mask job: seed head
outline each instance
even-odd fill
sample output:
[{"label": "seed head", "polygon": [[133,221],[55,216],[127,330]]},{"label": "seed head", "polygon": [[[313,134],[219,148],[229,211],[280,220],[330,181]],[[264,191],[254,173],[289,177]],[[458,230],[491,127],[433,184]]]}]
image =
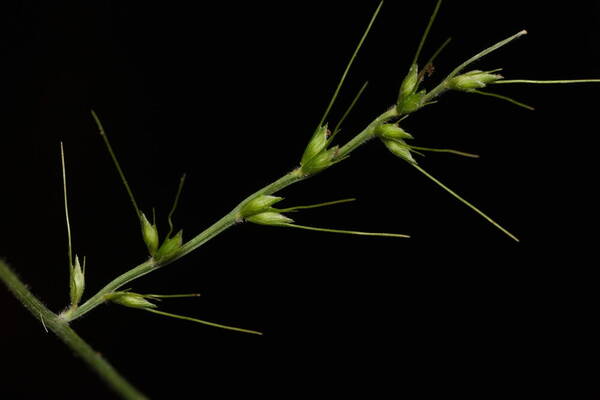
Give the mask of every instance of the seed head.
[{"label": "seed head", "polygon": [[334,160],[340,147],[336,146],[318,154],[309,160],[306,164],[302,165],[301,170],[304,175],[313,175],[324,170],[328,168],[336,162]]},{"label": "seed head", "polygon": [[83,292],[84,292],[85,282],[84,270],[82,268],[77,255],[76,254],[74,263],[70,269],[70,297],[72,306],[76,306],[80,302]]},{"label": "seed head", "polygon": [[260,195],[251,200],[243,206],[240,212],[241,217],[244,218],[269,210],[274,204],[283,200],[283,197],[274,196],[268,195]]},{"label": "seed head", "polygon": [[301,165],[305,165],[308,161],[324,151],[327,145],[328,139],[330,135],[330,131],[328,130],[327,125],[323,125],[318,128],[313,135],[306,148],[303,154],[301,161]]},{"label": "seed head", "polygon": [[397,125],[393,124],[382,124],[377,127],[374,134],[382,138],[391,139],[413,139],[413,136]]},{"label": "seed head", "polygon": [[142,229],[142,233],[143,239],[148,249],[151,256],[154,256],[159,246],[159,237],[156,225],[155,224],[151,224],[143,213],[141,213],[140,220]]},{"label": "seed head", "polygon": [[271,211],[267,211],[254,215],[245,219],[248,221],[257,224],[264,225],[279,226],[289,224],[293,222],[293,220],[287,217],[280,213]]},{"label": "seed head", "polygon": [[410,68],[408,73],[404,79],[401,85],[399,95],[399,100],[407,97],[415,93],[417,89],[419,79],[418,74],[418,68],[417,64],[413,64]]},{"label": "seed head", "polygon": [[478,70],[474,70],[467,73],[459,75],[449,80],[447,83],[449,89],[469,92],[478,89],[486,87],[490,83],[494,82],[503,78],[501,75],[491,73]]},{"label": "seed head", "polygon": [[175,254],[177,250],[181,247],[183,241],[182,236],[182,230],[180,230],[175,236],[170,238],[166,238],[156,253],[155,258],[158,259],[165,259],[170,257]]},{"label": "seed head", "polygon": [[400,158],[412,164],[416,164],[416,162],[412,156],[410,149],[404,141],[400,139],[395,140],[391,139],[381,139],[390,152]]},{"label": "seed head", "polygon": [[116,292],[107,296],[107,299],[113,302],[127,307],[144,309],[149,308],[156,308],[157,306],[145,299],[143,295],[135,293],[125,292]]},{"label": "seed head", "polygon": [[414,112],[420,109],[424,104],[423,100],[426,94],[426,90],[424,90],[411,94],[405,97],[400,98],[397,104],[397,110],[400,115],[406,115]]}]

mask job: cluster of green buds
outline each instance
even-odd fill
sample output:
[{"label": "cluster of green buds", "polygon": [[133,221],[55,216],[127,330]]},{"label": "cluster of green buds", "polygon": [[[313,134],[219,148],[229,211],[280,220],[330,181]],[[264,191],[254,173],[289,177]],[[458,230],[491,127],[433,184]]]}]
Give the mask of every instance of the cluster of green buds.
[{"label": "cluster of green buds", "polygon": [[419,73],[418,67],[416,63],[413,63],[410,68],[400,87],[399,94],[396,105],[396,109],[400,115],[404,115],[412,113],[420,109],[424,104],[424,99],[426,95],[426,90],[418,90],[422,77]]},{"label": "cluster of green buds", "polygon": [[456,76],[445,82],[448,89],[468,92],[472,92],[478,89],[484,88],[489,84],[504,78],[500,75],[494,73],[500,71],[498,70],[486,71],[475,70]]},{"label": "cluster of green buds", "polygon": [[152,309],[158,306],[146,299],[154,299],[153,295],[145,295],[131,292],[127,291],[121,291],[119,292],[114,292],[106,296],[106,300],[117,304],[132,308],[142,309],[146,309],[150,308]]},{"label": "cluster of green buds", "polygon": [[404,160],[410,163],[416,163],[411,153],[411,147],[404,141],[408,139],[413,139],[413,136],[397,125],[395,124],[381,124],[375,130],[375,135],[378,136],[391,153]]},{"label": "cluster of green buds", "polygon": [[161,245],[156,222],[150,223],[144,213],[140,213],[140,220],[142,233],[142,237],[146,245],[150,255],[157,260],[164,260],[174,255],[181,246],[183,242],[183,234],[181,229],[176,235],[170,237],[171,232],[168,233]]},{"label": "cluster of green buds", "polygon": [[242,220],[261,225],[281,226],[292,223],[293,220],[282,214],[281,210],[271,207],[284,199],[281,197],[269,195],[259,195],[244,205],[239,212],[239,219]]},{"label": "cluster of green buds", "polygon": [[82,297],[84,291],[85,285],[85,259],[84,257],[83,269],[80,263],[77,255],[75,255],[75,261],[70,263],[70,295],[71,307],[75,308],[79,303]]},{"label": "cluster of green buds", "polygon": [[331,132],[328,128],[327,124],[318,127],[311,138],[304,152],[300,162],[300,170],[303,175],[313,175],[326,169],[337,162],[342,160],[335,160],[339,150],[339,146],[328,148],[332,138]]},{"label": "cluster of green buds", "polygon": [[423,156],[423,152],[449,153],[461,156],[473,158],[478,158],[478,155],[452,149],[424,147],[407,144],[406,140],[414,139],[413,135],[412,135],[396,124],[386,123],[376,127],[374,131],[374,135],[380,138],[380,139],[392,154],[415,166],[419,165],[413,157],[413,153]]}]

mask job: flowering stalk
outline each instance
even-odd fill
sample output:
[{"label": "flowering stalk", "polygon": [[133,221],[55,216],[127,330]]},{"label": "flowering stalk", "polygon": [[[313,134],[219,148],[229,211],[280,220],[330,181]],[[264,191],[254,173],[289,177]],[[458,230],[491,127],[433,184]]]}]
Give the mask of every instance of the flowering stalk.
[{"label": "flowering stalk", "polygon": [[449,90],[495,97],[532,110],[531,107],[504,96],[479,90],[498,84],[555,84],[600,82],[598,79],[541,81],[533,80],[507,80],[497,74],[498,70],[486,71],[476,70],[462,72],[472,63],[524,35],[527,31],[521,31],[485,49],[458,66],[430,91],[420,87],[429,74],[429,66],[450,40],[445,42],[420,70],[418,65],[420,54],[443,1],[439,0],[425,30],[412,63],[399,88],[396,103],[378,116],[361,131],[344,144],[332,145],[342,123],[355,105],[366,87],[364,84],[332,131],[328,129],[327,119],[359,50],[363,44],[383,4],[379,4],[346,67],[331,99],[296,166],[293,170],[244,199],[228,213],[198,235],[184,243],[182,230],[172,236],[174,229],[172,218],[180,196],[185,176],[181,179],[172,209],[168,215],[169,232],[161,239],[154,214],[151,222],[140,209],[97,114],[92,110],[92,115],[129,196],[141,228],[141,235],[148,251],[149,258],[113,280],[82,304],[79,304],[83,294],[84,284],[85,258],[82,267],[76,255],[73,259],[67,201],[66,178],[62,145],[61,152],[70,274],[70,307],[61,314],[54,314],[35,298],[4,262],[0,259],[0,278],[14,295],[41,321],[45,328],[51,330],[87,362],[121,396],[128,399],[144,399],[142,395],[121,376],[69,327],[69,322],[77,319],[105,302],[111,302],[161,315],[226,329],[255,334],[260,332],[218,324],[158,310],[154,300],[172,297],[190,297],[186,295],[142,295],[121,288],[140,277],[166,266],[187,255],[224,231],[244,221],[261,225],[285,227],[324,232],[372,236],[404,237],[408,235],[392,233],[374,233],[315,227],[296,224],[286,213],[343,203],[354,200],[348,199],[311,205],[282,208],[274,206],[284,199],[275,195],[284,188],[309,178],[347,159],[352,152],[372,139],[378,139],[393,154],[409,164],[477,213],[514,240],[518,238],[442,183],[418,164],[413,154],[419,155],[421,151],[448,153],[477,158],[472,154],[450,149],[438,149],[409,144],[416,138],[399,126],[403,119],[435,102],[440,95]]}]

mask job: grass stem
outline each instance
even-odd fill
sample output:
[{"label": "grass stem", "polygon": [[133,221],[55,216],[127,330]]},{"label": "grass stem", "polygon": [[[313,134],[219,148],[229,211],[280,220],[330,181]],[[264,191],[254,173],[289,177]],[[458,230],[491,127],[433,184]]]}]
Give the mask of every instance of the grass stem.
[{"label": "grass stem", "polygon": [[121,375],[100,353],[95,350],[76,333],[69,325],[67,321],[51,311],[40,301],[35,297],[3,260],[0,259],[0,278],[17,299],[40,321],[45,329],[51,331],[62,341],[96,373],[103,379],[112,390],[126,400],[143,400],[147,398]]}]

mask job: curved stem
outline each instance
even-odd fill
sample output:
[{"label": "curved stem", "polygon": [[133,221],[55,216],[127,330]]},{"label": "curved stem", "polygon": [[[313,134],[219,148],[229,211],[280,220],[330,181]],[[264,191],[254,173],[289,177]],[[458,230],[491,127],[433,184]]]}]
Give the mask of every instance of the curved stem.
[{"label": "curved stem", "polygon": [[0,260],[0,278],[17,299],[39,320],[46,329],[54,333],[84,361],[117,393],[124,399],[139,400],[147,398],[132,385],[104,358],[88,344],[69,326],[67,321],[52,312],[33,295],[4,261]]}]

